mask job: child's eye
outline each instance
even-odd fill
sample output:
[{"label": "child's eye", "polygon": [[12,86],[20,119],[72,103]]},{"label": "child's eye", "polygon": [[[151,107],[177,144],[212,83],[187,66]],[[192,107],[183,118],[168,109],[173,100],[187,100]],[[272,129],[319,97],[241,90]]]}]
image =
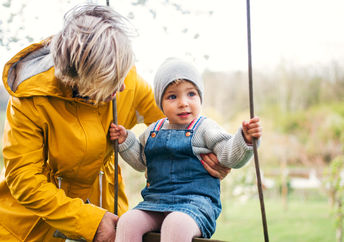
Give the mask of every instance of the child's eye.
[{"label": "child's eye", "polygon": [[166,97],[168,98],[166,99],[173,100],[171,99],[176,99],[176,95],[170,95]]},{"label": "child's eye", "polygon": [[188,96],[192,97],[198,94],[195,93],[197,92],[192,91],[191,90],[188,94]]}]

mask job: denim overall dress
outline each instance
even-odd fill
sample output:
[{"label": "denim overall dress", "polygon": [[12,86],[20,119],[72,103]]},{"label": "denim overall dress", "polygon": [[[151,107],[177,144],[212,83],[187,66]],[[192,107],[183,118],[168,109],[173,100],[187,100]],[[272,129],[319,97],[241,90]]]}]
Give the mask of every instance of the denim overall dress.
[{"label": "denim overall dress", "polygon": [[163,125],[166,119],[159,120],[151,132],[146,144],[145,153],[147,164],[147,186],[143,189],[141,193],[144,200],[135,207],[135,209],[162,212],[180,211],[189,215],[196,221],[202,233],[202,237],[209,238],[215,232],[216,224],[216,220],[221,212],[220,189],[220,183],[219,179],[212,177],[204,168],[198,158],[194,155],[191,142],[193,134],[198,126],[205,117],[201,117],[191,122],[186,130],[166,129],[160,129]]}]

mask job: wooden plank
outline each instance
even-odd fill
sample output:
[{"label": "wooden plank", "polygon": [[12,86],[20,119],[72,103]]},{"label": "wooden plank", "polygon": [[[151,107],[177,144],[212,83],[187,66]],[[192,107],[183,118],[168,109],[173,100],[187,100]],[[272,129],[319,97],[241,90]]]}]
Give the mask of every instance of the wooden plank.
[{"label": "wooden plank", "polygon": [[[153,232],[149,232],[143,236],[143,242],[160,242],[160,233]],[[225,241],[215,240],[202,238],[193,238],[192,242],[207,242],[227,242]]]}]

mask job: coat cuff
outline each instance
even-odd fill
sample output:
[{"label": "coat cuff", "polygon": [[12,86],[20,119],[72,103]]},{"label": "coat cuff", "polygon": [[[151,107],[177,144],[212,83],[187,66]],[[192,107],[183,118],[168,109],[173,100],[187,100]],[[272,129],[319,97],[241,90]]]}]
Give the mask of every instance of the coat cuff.
[{"label": "coat cuff", "polygon": [[133,146],[136,140],[136,136],[135,135],[132,131],[128,130],[127,129],[128,135],[125,141],[121,144],[119,144],[119,152],[122,152],[128,149],[132,146]]},{"label": "coat cuff", "polygon": [[235,136],[238,140],[238,142],[243,148],[244,146],[245,151],[251,150],[249,151],[253,150],[253,148],[252,144],[248,144],[245,140],[243,131],[241,127],[240,127],[237,132]]},{"label": "coat cuff", "polygon": [[85,204],[84,212],[80,214],[79,222],[77,226],[77,233],[81,235],[82,237],[88,241],[93,241],[93,239],[95,235],[99,225],[102,219],[106,212],[106,210],[96,206],[92,204]]},{"label": "coat cuff", "polygon": [[[244,137],[244,134],[242,129],[241,127],[239,128],[237,133],[239,134],[240,131],[241,135],[241,139],[242,138],[240,142],[243,144],[244,143],[246,147],[250,147],[252,151],[253,149],[253,143],[247,143]],[[257,139],[257,147],[259,147],[261,140],[261,138]]]}]

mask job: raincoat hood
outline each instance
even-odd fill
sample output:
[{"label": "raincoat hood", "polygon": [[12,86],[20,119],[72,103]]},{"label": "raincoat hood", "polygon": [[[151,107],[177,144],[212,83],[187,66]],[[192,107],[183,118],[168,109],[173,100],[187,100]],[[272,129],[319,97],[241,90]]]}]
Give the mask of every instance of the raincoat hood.
[{"label": "raincoat hood", "polygon": [[3,80],[4,86],[10,95],[16,97],[46,96],[53,96],[68,99],[72,98],[72,88],[64,86],[64,84],[55,77],[54,72],[55,72],[53,58],[50,50],[49,41],[46,40],[39,43],[33,44],[21,51],[5,64],[3,72]]}]

